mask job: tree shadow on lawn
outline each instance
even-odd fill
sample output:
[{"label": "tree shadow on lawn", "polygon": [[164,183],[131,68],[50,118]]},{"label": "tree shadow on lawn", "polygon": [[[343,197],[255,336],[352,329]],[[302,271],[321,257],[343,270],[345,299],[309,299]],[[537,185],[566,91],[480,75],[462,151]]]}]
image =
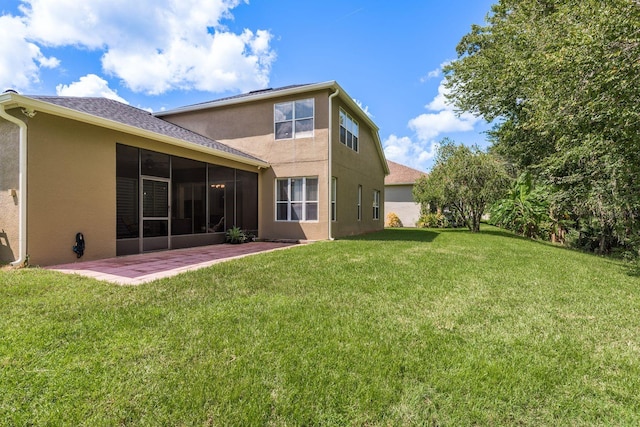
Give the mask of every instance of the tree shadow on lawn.
[{"label": "tree shadow on lawn", "polygon": [[431,242],[441,233],[432,230],[413,228],[388,228],[381,231],[361,235],[341,237],[340,240],[374,241],[403,241],[426,242]]},{"label": "tree shadow on lawn", "polygon": [[615,265],[623,268],[628,276],[633,277],[640,277],[640,261],[628,261],[610,254],[608,255],[602,255],[572,247],[566,246],[548,241],[543,240],[531,239],[514,233],[510,231],[498,228],[493,228],[489,230],[481,230],[480,233],[486,235],[490,235],[527,241],[564,251],[575,252],[602,259],[604,259],[606,263]]}]

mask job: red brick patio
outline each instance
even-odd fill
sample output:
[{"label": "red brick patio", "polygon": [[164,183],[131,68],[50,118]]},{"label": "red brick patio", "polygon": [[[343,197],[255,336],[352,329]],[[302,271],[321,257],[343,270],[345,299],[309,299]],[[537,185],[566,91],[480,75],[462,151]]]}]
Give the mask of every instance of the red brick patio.
[{"label": "red brick patio", "polygon": [[253,254],[287,248],[296,245],[292,243],[271,242],[252,242],[238,245],[224,244],[165,251],[126,256],[94,261],[79,261],[75,263],[45,267],[49,269],[70,274],[77,274],[97,279],[125,285],[135,285],[166,277],[173,276],[186,271],[195,270],[228,260],[242,257]]}]

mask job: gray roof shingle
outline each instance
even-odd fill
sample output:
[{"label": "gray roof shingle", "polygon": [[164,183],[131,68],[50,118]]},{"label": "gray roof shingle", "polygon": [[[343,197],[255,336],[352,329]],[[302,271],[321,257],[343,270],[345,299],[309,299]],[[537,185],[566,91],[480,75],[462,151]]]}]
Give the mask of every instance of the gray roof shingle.
[{"label": "gray roof shingle", "polygon": [[174,124],[157,117],[146,111],[111,99],[94,97],[68,97],[46,96],[30,96],[30,98],[78,111],[109,120],[166,136],[179,139],[191,143],[251,160],[265,162],[253,156]]},{"label": "gray roof shingle", "polygon": [[[307,86],[312,85],[308,83],[306,84],[297,84],[291,85],[275,88],[268,88],[256,90],[227,97],[217,99],[194,104],[187,105],[180,108],[185,108],[194,107],[199,105],[203,105],[224,101],[235,99],[239,99],[252,96],[257,94],[266,93],[276,93],[284,90]],[[158,114],[163,114],[163,112],[159,112]]]},{"label": "gray roof shingle", "polygon": [[385,177],[385,185],[393,185],[410,184],[414,184],[419,177],[427,175],[427,173],[408,167],[404,165],[387,160],[387,163],[389,167],[390,173],[389,175]]}]

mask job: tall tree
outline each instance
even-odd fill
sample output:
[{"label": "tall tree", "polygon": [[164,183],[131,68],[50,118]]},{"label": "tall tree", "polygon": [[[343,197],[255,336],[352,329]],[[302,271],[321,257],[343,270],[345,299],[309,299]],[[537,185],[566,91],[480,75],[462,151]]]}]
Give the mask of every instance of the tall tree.
[{"label": "tall tree", "polygon": [[491,132],[494,150],[523,169],[529,169],[554,190],[553,203],[571,211],[582,221],[596,221],[600,226],[600,251],[606,252],[613,236],[622,244],[638,239],[640,212],[640,127],[640,12],[640,0],[500,0],[492,9],[485,26],[474,26],[458,45],[458,58],[445,69],[450,98],[459,110],[473,112],[498,123]]},{"label": "tall tree", "polygon": [[435,202],[439,206],[451,208],[472,232],[479,231],[481,218],[487,206],[501,196],[508,181],[508,177],[502,164],[493,156],[481,151],[476,147],[472,148],[462,145],[457,145],[446,138],[441,144],[437,153],[435,165],[429,175],[419,178],[414,186],[413,195],[416,202],[423,204]]}]

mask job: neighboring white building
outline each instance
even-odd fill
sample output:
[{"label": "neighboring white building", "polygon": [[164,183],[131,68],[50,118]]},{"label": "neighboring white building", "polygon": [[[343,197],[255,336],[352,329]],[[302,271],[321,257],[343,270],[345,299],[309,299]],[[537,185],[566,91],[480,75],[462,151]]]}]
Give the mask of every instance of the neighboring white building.
[{"label": "neighboring white building", "polygon": [[390,174],[385,177],[385,197],[384,208],[385,216],[393,212],[399,217],[404,227],[415,227],[420,215],[420,205],[414,201],[412,193],[413,185],[418,178],[427,174],[421,171],[387,160]]}]

